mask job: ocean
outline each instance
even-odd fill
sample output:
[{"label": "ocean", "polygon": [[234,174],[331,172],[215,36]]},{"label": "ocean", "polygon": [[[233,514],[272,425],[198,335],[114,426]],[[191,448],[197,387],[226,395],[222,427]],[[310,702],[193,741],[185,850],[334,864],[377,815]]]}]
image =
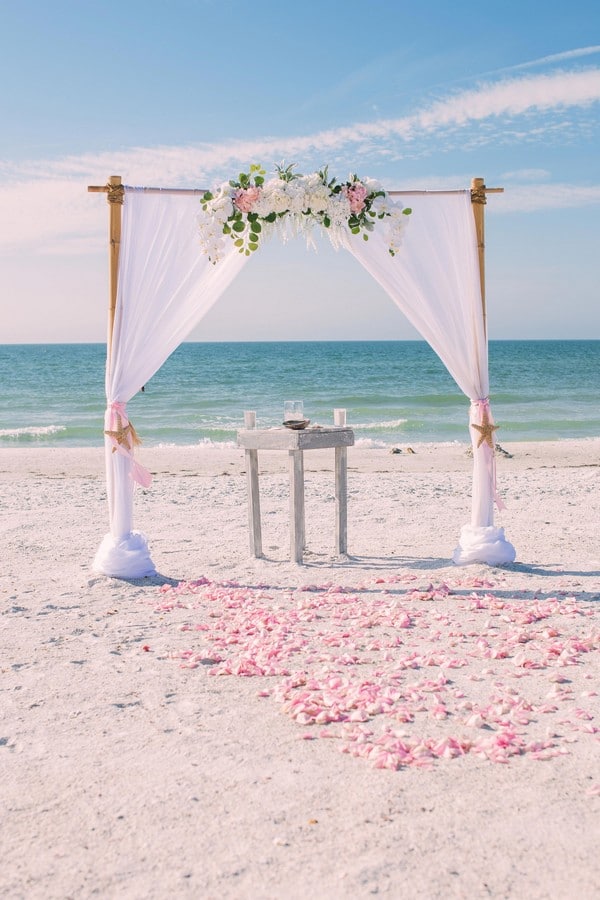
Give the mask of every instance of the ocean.
[{"label": "ocean", "polygon": [[[236,430],[243,425],[243,410],[256,410],[258,427],[270,427],[282,423],[284,399],[302,399],[305,416],[318,425],[332,424],[334,407],[347,408],[347,420],[355,430],[357,444],[366,447],[385,447],[421,442],[468,442],[468,402],[429,345],[420,341],[354,341],[350,342],[228,343],[183,343],[128,406],[129,414],[146,446],[173,445],[235,446]],[[595,437],[600,435],[600,341],[491,341],[489,353],[492,410],[499,428],[497,442]],[[44,345],[0,345],[0,447],[102,446],[103,434],[105,346],[101,344],[52,344]]]}]

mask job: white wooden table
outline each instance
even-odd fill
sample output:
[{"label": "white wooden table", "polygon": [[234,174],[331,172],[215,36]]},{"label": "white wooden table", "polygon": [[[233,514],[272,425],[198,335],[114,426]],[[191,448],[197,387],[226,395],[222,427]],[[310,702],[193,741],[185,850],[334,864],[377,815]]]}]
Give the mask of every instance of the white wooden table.
[{"label": "white wooden table", "polygon": [[354,445],[354,431],[349,427],[318,427],[296,430],[281,427],[270,429],[245,429],[237,432],[238,446],[245,448],[248,491],[250,548],[255,557],[262,557],[262,536],[260,510],[258,459],[258,450],[287,450],[289,454],[290,488],[290,558],[297,563],[302,563],[305,544],[304,475],[303,451],[308,450],[335,448],[335,498],[336,510],[335,547],[339,556],[347,554],[347,447]]}]

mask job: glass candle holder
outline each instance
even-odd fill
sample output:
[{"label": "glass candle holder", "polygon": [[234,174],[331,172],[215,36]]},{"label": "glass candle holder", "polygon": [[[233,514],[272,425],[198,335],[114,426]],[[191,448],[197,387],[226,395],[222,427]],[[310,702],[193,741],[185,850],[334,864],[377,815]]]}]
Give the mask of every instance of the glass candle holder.
[{"label": "glass candle holder", "polygon": [[303,401],[299,400],[286,400],[284,403],[284,414],[283,421],[285,422],[304,421]]}]

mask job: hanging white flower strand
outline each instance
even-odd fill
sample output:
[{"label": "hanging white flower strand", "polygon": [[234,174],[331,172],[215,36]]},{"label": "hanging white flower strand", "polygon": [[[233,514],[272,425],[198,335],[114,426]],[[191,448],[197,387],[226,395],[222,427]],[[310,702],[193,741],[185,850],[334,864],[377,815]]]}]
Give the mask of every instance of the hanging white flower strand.
[{"label": "hanging white flower strand", "polygon": [[347,242],[349,234],[361,235],[366,241],[380,219],[386,221],[389,254],[393,256],[398,252],[411,209],[392,199],[375,180],[350,175],[348,181],[341,183],[328,175],[328,167],[310,175],[294,173],[294,165],[276,167],[277,176],[265,182],[265,170],[259,165],[252,164],[250,171],[226,182],[213,192],[207,191],[201,199],[202,211],[198,218],[201,247],[214,264],[220,259],[224,234],[232,239],[239,252],[248,255],[257,250],[261,240],[276,228],[289,226],[294,234],[303,233],[309,245],[313,243],[312,231],[317,226],[325,230],[334,246],[339,247]]}]

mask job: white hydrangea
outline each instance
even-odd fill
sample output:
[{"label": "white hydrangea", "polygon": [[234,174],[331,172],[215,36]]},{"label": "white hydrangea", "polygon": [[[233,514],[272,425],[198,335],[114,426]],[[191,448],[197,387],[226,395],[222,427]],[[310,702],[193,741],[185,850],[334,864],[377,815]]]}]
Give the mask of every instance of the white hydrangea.
[{"label": "white hydrangea", "polygon": [[286,190],[286,184],[280,180],[275,179],[266,183],[263,187],[261,197],[254,211],[263,216],[269,215],[272,212],[279,214],[287,211],[289,207],[289,199]]},{"label": "white hydrangea", "polygon": [[304,180],[303,178],[298,178],[286,184],[286,193],[288,197],[290,212],[297,215],[301,213],[306,207],[305,199],[306,195]]},{"label": "white hydrangea", "polygon": [[344,194],[340,193],[330,195],[326,211],[333,227],[338,228],[346,227],[348,219],[351,214],[350,202]]},{"label": "white hydrangea", "polygon": [[309,209],[314,213],[321,213],[326,212],[329,203],[330,193],[328,188],[320,182],[320,184],[307,186],[308,188],[305,195],[305,209]]}]

